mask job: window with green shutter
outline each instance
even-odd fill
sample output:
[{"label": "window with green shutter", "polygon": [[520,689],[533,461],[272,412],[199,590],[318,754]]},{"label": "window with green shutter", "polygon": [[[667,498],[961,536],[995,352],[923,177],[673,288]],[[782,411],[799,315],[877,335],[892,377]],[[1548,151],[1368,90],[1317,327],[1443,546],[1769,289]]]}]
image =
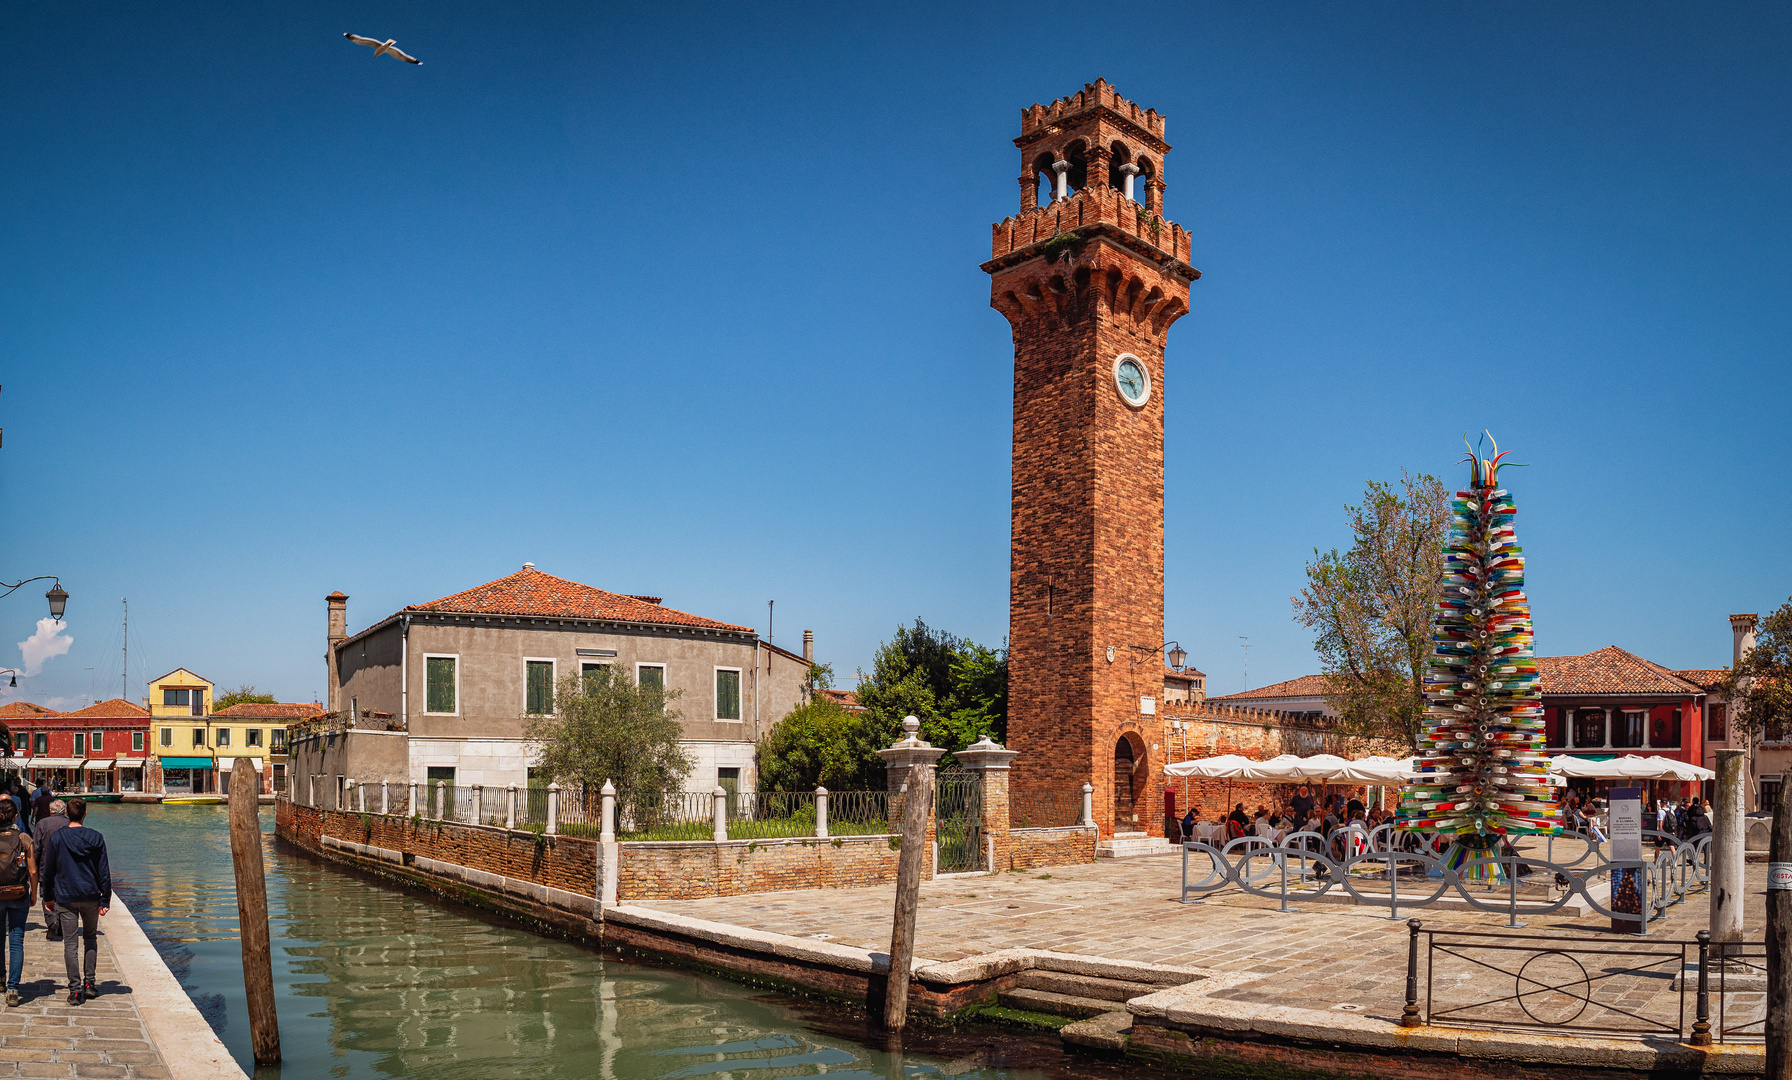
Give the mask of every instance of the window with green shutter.
[{"label": "window with green shutter", "polygon": [[643,687],[654,687],[663,693],[666,685],[665,674],[665,669],[663,665],[650,665],[642,664],[637,666],[637,683]]},{"label": "window with green shutter", "polygon": [[452,714],[457,711],[457,699],[456,658],[449,656],[428,656],[426,660],[426,702],[425,711],[429,713]]},{"label": "window with green shutter", "polygon": [[553,683],[554,665],[552,661],[541,661],[531,660],[526,662],[526,712],[531,715],[550,715],[553,707]]},{"label": "window with green shutter", "polygon": [[716,669],[716,720],[737,721],[741,719],[741,674],[740,670]]}]

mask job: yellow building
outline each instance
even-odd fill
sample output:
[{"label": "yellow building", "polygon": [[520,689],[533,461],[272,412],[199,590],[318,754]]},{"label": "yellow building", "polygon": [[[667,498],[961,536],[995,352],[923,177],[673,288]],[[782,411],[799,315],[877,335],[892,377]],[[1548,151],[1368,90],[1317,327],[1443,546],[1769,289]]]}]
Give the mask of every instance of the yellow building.
[{"label": "yellow building", "polygon": [[159,765],[160,790],[167,794],[210,793],[217,791],[216,762],[209,722],[215,685],[185,668],[178,668],[150,682],[148,702],[153,734],[152,751]]},{"label": "yellow building", "polygon": [[232,769],[235,757],[248,757],[259,775],[263,794],[271,794],[285,789],[287,726],[322,716],[324,709],[319,703],[244,703],[225,708],[211,715],[208,726],[212,747],[217,756],[218,768],[225,773]]}]

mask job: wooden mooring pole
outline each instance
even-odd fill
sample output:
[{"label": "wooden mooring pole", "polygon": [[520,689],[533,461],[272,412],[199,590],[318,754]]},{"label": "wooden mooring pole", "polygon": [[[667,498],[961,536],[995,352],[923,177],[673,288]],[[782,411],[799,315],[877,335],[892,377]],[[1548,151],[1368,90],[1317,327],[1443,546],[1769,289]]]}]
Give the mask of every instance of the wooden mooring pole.
[{"label": "wooden mooring pole", "polygon": [[229,824],[239,915],[240,936],[253,1054],[257,1065],[273,1065],[281,1061],[280,1043],[271,970],[271,951],[259,810],[260,776],[247,757],[238,757],[230,775]]},{"label": "wooden mooring pole", "polygon": [[1775,808],[1770,843],[1768,883],[1766,898],[1766,957],[1767,976],[1765,1077],[1769,1080],[1792,1080],[1792,1056],[1788,1052],[1788,1036],[1792,1034],[1792,962],[1792,783],[1781,783]]},{"label": "wooden mooring pole", "polygon": [[893,927],[883,1015],[885,1029],[898,1033],[905,1027],[919,887],[930,854],[926,836],[934,795],[934,763],[945,752],[918,738],[919,720],[911,715],[904,720],[905,736],[887,749],[878,751],[889,769],[889,787],[892,793],[902,792],[902,814]]}]

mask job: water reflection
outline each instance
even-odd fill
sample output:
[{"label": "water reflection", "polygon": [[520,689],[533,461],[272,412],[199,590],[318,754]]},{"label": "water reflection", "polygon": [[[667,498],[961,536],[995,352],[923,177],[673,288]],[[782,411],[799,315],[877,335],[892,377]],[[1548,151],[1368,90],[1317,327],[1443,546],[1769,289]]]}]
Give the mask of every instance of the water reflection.
[{"label": "water reflection", "polygon": [[[993,1040],[964,1056],[891,1055],[815,1029],[772,1000],[725,981],[608,961],[583,947],[488,923],[299,857],[269,844],[264,848],[284,1063],[261,1071],[258,1080],[331,1076],[540,1080],[545,1077],[647,1078],[828,1076],[833,1077],[1028,1077],[1046,1074],[1006,1068]],[[95,805],[88,820],[108,836],[117,887],[176,975],[240,1063],[250,1062],[235,901],[224,807]],[[272,833],[272,811],[263,810],[264,831]]]}]

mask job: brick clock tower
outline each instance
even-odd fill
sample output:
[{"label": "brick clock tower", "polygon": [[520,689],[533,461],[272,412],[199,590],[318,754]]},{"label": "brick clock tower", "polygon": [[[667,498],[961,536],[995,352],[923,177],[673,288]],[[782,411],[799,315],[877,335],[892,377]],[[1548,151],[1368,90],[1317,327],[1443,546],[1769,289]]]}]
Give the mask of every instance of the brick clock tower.
[{"label": "brick clock tower", "polygon": [[1124,99],[1100,78],[1081,92],[1022,112],[1020,213],[993,226],[991,304],[1010,321],[1015,349],[1012,490],[1010,668],[1008,745],[1019,752],[1010,777],[1014,791],[1063,792],[1094,784],[1094,816],[1103,837],[1134,831],[1162,835],[1162,725],[1157,714],[1164,672],[1164,435],[1165,339],[1170,326],[1188,311],[1190,283],[1200,275],[1190,264],[1190,234],[1163,218],[1164,117]]}]

